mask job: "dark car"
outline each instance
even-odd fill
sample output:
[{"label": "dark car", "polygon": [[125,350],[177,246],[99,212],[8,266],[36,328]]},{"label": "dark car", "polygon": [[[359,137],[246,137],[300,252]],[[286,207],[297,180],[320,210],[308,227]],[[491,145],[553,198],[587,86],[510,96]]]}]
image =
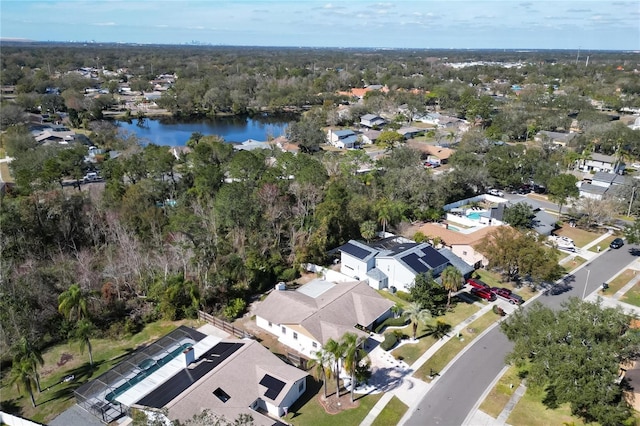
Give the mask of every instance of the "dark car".
[{"label": "dark car", "polygon": [[624,242],[622,238],[616,238],[611,242],[610,247],[613,249],[618,249],[624,245]]},{"label": "dark car", "polygon": [[515,294],[510,290],[506,288],[492,287],[491,292],[502,299],[507,301],[512,304],[522,304],[524,301],[519,295]]},{"label": "dark car", "polygon": [[488,288],[475,288],[475,287],[471,289],[471,294],[491,302],[496,300],[496,295]]},{"label": "dark car", "polygon": [[467,278],[467,284],[474,288],[481,289],[489,289],[489,285],[478,279],[473,278],[469,278],[468,280]]}]

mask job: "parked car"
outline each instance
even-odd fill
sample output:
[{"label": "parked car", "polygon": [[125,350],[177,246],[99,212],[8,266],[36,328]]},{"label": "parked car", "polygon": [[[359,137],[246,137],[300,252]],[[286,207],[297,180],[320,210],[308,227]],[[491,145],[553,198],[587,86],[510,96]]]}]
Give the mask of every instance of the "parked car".
[{"label": "parked car", "polygon": [[488,192],[491,195],[502,197],[504,196],[504,192],[497,189],[489,189]]},{"label": "parked car", "polygon": [[624,242],[622,238],[615,238],[610,244],[610,248],[614,249],[618,249],[622,247],[624,244]]},{"label": "parked car", "polygon": [[475,287],[471,289],[471,294],[491,302],[496,300],[496,295],[488,288],[475,288]]},{"label": "parked car", "polygon": [[483,289],[489,289],[490,287],[489,285],[478,279],[474,278],[471,278],[467,279],[467,284],[474,288]]},{"label": "parked car", "polygon": [[524,301],[519,295],[515,294],[510,290],[506,288],[492,287],[490,291],[498,297],[509,302],[511,304],[516,304],[521,305]]}]

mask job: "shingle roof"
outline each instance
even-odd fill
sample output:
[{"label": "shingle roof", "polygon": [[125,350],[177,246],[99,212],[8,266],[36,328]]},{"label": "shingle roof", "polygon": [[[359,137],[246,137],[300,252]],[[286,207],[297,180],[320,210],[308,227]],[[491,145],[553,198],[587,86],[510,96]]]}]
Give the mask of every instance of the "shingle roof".
[{"label": "shingle roof", "polygon": [[[263,398],[276,406],[280,405],[295,383],[309,374],[283,362],[259,343],[255,341],[243,341],[244,345],[240,350],[166,405],[169,418],[173,419],[186,420],[205,409],[209,409],[215,414],[233,420],[243,413],[250,413],[256,425],[274,425],[274,420],[248,408],[257,398]],[[284,384],[281,390],[269,394],[275,399],[269,398],[265,395],[268,388],[259,382],[268,383],[264,380],[267,375]],[[225,403],[212,393],[218,388],[222,389],[230,397]]]},{"label": "shingle roof", "polygon": [[611,184],[625,184],[625,177],[614,173],[602,172],[597,172],[592,176],[592,181],[596,181],[603,182]]},{"label": "shingle roof", "polygon": [[451,246],[456,245],[470,245],[472,246],[481,240],[492,231],[497,228],[492,226],[483,227],[476,231],[467,234],[451,230],[434,223],[428,223],[420,227],[419,231],[428,236],[439,237],[445,245]]},{"label": "shingle roof", "polygon": [[365,282],[340,282],[335,286],[314,299],[297,291],[273,291],[256,309],[255,314],[273,323],[280,324],[298,324],[323,345],[329,338],[340,339],[345,332],[359,332],[353,327],[357,324],[364,326],[369,325],[387,311],[394,303],[382,297]]},{"label": "shingle roof", "polygon": [[447,258],[451,265],[460,271],[463,276],[467,276],[471,274],[475,269],[474,267],[468,264],[463,260],[452,252],[452,251],[445,247],[438,250],[440,254]]},{"label": "shingle roof", "polygon": [[584,192],[586,193],[598,195],[602,195],[606,192],[608,188],[596,185],[585,183],[583,183],[580,187],[580,192]]}]

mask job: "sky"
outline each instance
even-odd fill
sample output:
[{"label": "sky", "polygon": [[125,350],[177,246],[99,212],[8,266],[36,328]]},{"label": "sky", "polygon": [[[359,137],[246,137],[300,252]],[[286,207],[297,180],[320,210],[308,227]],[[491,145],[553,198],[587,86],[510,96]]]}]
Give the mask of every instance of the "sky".
[{"label": "sky", "polygon": [[360,0],[306,1],[237,0],[233,1],[204,0],[192,1],[166,0],[127,0],[68,1],[0,0],[0,37],[4,39],[26,39],[40,41],[107,42],[176,44],[196,43],[218,45],[328,47],[499,49],[549,49],[640,50],[640,0],[623,1],[489,0],[468,1],[456,0],[399,0],[383,2]]}]

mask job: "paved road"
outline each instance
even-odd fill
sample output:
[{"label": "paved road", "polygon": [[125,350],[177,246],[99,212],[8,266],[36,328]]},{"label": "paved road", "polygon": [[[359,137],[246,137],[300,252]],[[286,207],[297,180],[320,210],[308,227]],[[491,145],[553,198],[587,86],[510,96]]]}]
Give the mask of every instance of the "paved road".
[{"label": "paved road", "polygon": [[[496,327],[470,347],[433,386],[416,408],[412,415],[405,424],[410,425],[461,425],[480,397],[504,366],[504,358],[513,346]],[[602,284],[637,258],[630,252],[630,248],[638,249],[638,247],[626,245],[620,250],[608,250],[587,264],[573,275],[566,277],[571,289],[562,294],[550,296],[541,296],[537,300],[553,308],[557,308],[570,297],[581,297],[599,289]]]}]

